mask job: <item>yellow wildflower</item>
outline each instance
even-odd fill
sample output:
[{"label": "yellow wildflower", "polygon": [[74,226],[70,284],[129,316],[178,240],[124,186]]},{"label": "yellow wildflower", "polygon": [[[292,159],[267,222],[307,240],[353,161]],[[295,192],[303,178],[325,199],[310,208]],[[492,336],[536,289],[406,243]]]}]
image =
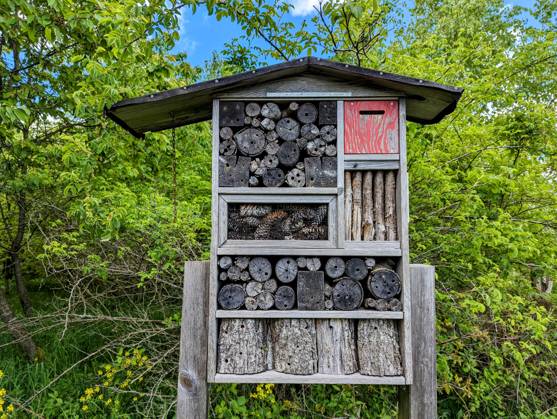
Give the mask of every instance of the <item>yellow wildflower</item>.
[{"label": "yellow wildflower", "polygon": [[13,404],[9,404],[11,405],[8,405],[7,410],[8,413],[12,413],[14,411],[14,407]]},{"label": "yellow wildflower", "polygon": [[4,377],[4,373],[3,370],[0,370],[0,379]]},{"label": "yellow wildflower", "polygon": [[84,405],[83,404],[82,409],[84,412],[88,411],[88,407],[89,409],[88,405]]}]

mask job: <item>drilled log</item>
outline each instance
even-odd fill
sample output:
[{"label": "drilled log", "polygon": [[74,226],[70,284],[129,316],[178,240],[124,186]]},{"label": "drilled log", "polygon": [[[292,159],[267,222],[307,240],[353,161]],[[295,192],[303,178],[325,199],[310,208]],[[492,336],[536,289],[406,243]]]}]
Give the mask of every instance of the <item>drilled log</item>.
[{"label": "drilled log", "polygon": [[261,108],[261,115],[266,118],[269,118],[275,120],[279,119],[281,115],[281,112],[279,107],[277,104],[270,102],[264,104]]},{"label": "drilled log", "polygon": [[267,369],[267,329],[265,320],[255,319],[221,319],[219,329],[218,352],[218,372],[222,374],[253,374],[262,372]]},{"label": "drilled log", "polygon": [[276,125],[275,130],[280,138],[286,141],[293,141],[297,139],[300,131],[300,127],[298,122],[291,118],[287,117],[279,120]]},{"label": "drilled log", "polygon": [[345,217],[345,240],[351,240],[352,218],[352,201],[353,197],[352,192],[352,179],[351,172],[347,171],[345,173],[345,189],[344,193],[345,197],[345,207],[344,211]]},{"label": "drilled log", "polygon": [[371,320],[358,320],[358,361],[360,368],[360,373],[364,375],[379,376],[393,376],[402,375],[402,368],[397,323],[393,320],[386,320],[375,319]]},{"label": "drilled log", "polygon": [[315,374],[317,370],[317,358],[316,335],[315,323],[313,319],[280,319],[271,322],[271,336],[273,359],[273,370],[288,374],[305,375]]},{"label": "drilled log", "polygon": [[311,124],[306,124],[302,125],[300,133],[301,137],[308,140],[312,140],[316,138],[320,133],[320,131],[318,127],[314,124],[310,123]]},{"label": "drilled log", "polygon": [[322,140],[328,143],[331,143],[335,141],[337,137],[337,130],[335,126],[331,125],[326,125],[321,128],[320,132],[320,136]]},{"label": "drilled log", "polygon": [[316,138],[316,139],[308,141],[307,144],[306,148],[308,155],[315,157],[319,157],[323,155],[325,153],[326,143],[322,140],[318,138]]},{"label": "drilled log", "polygon": [[223,309],[227,310],[231,310],[240,308],[244,303],[245,298],[246,294],[242,286],[235,284],[230,284],[222,287],[218,294],[218,300],[219,304]]},{"label": "drilled log", "polygon": [[254,280],[259,282],[263,282],[269,279],[272,273],[272,269],[271,262],[267,258],[261,257],[255,257],[250,260],[249,265],[249,272],[251,276]]},{"label": "drilled log", "polygon": [[343,278],[337,282],[333,289],[333,293],[332,298],[335,309],[340,310],[354,310],[360,307],[363,301],[363,288],[359,282],[348,278]]},{"label": "drilled log", "polygon": [[374,183],[373,187],[374,191],[374,209],[375,231],[375,240],[381,241],[385,240],[386,234],[385,234],[384,211],[384,176],[382,171],[378,171],[374,173]]},{"label": "drilled log", "polygon": [[316,320],[316,334],[318,358],[318,372],[322,374],[343,375],[352,374],[358,371],[356,346],[356,337],[354,325],[354,321],[343,319],[328,319],[324,320]]},{"label": "drilled log", "polygon": [[275,273],[278,280],[284,283],[289,283],[295,280],[298,273],[298,267],[296,262],[293,258],[289,257],[285,257],[278,260],[275,266]]},{"label": "drilled log", "polygon": [[323,271],[301,271],[298,273],[297,288],[297,305],[299,310],[324,310],[324,275]]},{"label": "drilled log", "polygon": [[245,105],[245,114],[251,117],[255,117],[259,115],[261,110],[261,108],[259,104],[255,102],[251,102]]},{"label": "drilled log", "polygon": [[365,279],[367,276],[368,271],[366,266],[364,260],[360,258],[350,258],[346,263],[346,274],[351,278],[358,281]]},{"label": "drilled log", "polygon": [[396,206],[396,181],[395,172],[391,171],[387,171],[385,177],[385,218],[386,240],[393,241],[397,239]]},{"label": "drilled log", "polygon": [[278,151],[277,156],[280,163],[285,166],[290,167],[295,166],[299,159],[300,155],[300,151],[298,145],[294,142],[285,142],[281,144],[281,145]]},{"label": "drilled log", "polygon": [[333,157],[337,155],[337,149],[335,145],[329,144],[328,144],[325,149],[325,155],[331,157]]},{"label": "drilled log", "polygon": [[267,291],[264,291],[259,294],[256,296],[258,307],[263,310],[268,310],[273,307],[274,303],[274,299],[273,294]]},{"label": "drilled log", "polygon": [[261,167],[263,167],[269,169],[275,168],[279,165],[279,160],[277,156],[272,154],[269,154],[264,157],[261,161]]},{"label": "drilled log", "polygon": [[364,261],[367,268],[370,269],[374,268],[376,264],[376,262],[374,258],[365,258],[365,261]]},{"label": "drilled log", "polygon": [[266,169],[263,174],[262,177],[263,184],[267,187],[277,187],[283,184],[285,177],[283,170],[279,168],[272,168],[270,169]]},{"label": "drilled log", "polygon": [[280,310],[289,310],[293,308],[295,304],[296,298],[294,289],[288,286],[281,286],[276,290],[275,297],[275,307]]},{"label": "drilled log", "polygon": [[219,147],[219,151],[220,155],[226,156],[230,156],[236,154],[237,147],[235,141],[231,139],[227,140],[225,140],[220,142]]},{"label": "drilled log", "polygon": [[333,279],[339,278],[344,274],[346,266],[344,260],[340,257],[332,257],[327,260],[325,267],[325,271],[328,276]]},{"label": "drilled log", "polygon": [[249,171],[251,161],[249,157],[238,156],[232,155],[234,156],[219,156],[219,186],[224,187],[248,187]]},{"label": "drilled log", "polygon": [[316,122],[318,113],[316,106],[311,103],[303,103],[297,111],[297,117],[299,121],[305,124]]},{"label": "drilled log", "polygon": [[336,166],[336,158],[332,157],[325,157],[321,158],[317,157],[310,157],[304,159],[306,178],[306,186],[311,187],[332,187],[336,186],[336,177],[337,173]]},{"label": "drilled log", "polygon": [[222,127],[219,131],[219,135],[221,139],[226,140],[231,139],[233,136],[233,130],[229,127]]},{"label": "drilled log", "polygon": [[365,171],[363,175],[362,200],[362,232],[364,241],[369,241],[373,240],[374,236],[373,207],[373,171]]},{"label": "drilled log", "polygon": [[352,206],[352,228],[351,237],[353,241],[360,241],[362,236],[362,171],[357,171],[352,173],[352,193],[353,197]]},{"label": "drilled log", "polygon": [[319,103],[319,125],[332,124],[337,124],[337,103],[334,101],[324,101]]},{"label": "drilled log", "polygon": [[369,276],[368,281],[368,288],[375,298],[388,299],[395,297],[401,292],[401,281],[399,276],[394,270],[380,267],[376,267]]},{"label": "drilled log", "polygon": [[296,168],[289,171],[286,176],[286,180],[287,184],[291,187],[303,187],[305,184],[306,179],[305,174],[302,170]]},{"label": "drilled log", "polygon": [[248,156],[256,156],[260,154],[264,151],[266,145],[266,141],[264,133],[262,130],[255,128],[246,128],[236,133],[234,137],[238,148],[241,153]]}]

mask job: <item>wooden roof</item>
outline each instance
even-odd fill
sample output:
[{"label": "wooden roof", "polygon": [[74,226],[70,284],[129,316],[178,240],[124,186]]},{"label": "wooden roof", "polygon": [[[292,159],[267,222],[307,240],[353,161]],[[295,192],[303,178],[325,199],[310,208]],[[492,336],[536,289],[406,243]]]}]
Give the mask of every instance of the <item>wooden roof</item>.
[{"label": "wooden roof", "polygon": [[434,82],[364,68],[314,57],[306,57],[218,79],[206,81],[183,87],[120,101],[105,109],[105,114],[136,137],[142,137],[145,132],[164,130],[210,119],[212,110],[212,99],[224,93],[295,76],[312,75],[329,78],[333,80],[394,92],[406,97],[407,103],[407,120],[426,124],[434,124],[453,111],[464,89],[439,84]]}]

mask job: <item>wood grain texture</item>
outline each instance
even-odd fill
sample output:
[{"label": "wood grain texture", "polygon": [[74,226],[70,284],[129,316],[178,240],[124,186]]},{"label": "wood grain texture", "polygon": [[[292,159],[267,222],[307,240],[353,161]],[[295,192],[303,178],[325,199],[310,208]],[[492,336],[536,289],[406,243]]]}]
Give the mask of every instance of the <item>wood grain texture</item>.
[{"label": "wood grain texture", "polygon": [[345,172],[345,181],[344,179],[345,186],[344,195],[345,197],[344,201],[345,203],[344,207],[345,217],[345,223],[344,221],[345,229],[345,240],[350,241],[352,232],[352,210],[353,202],[352,179],[351,172]]},{"label": "wood grain texture", "polygon": [[396,207],[396,179],[394,171],[388,171],[385,175],[385,197],[384,208],[385,218],[386,240],[391,241],[397,240],[397,230]]},{"label": "wood grain texture", "polygon": [[184,270],[184,279],[181,330],[177,406],[177,418],[182,419],[190,418],[199,419],[204,419],[207,414],[208,401],[207,386],[207,355],[208,323],[209,280],[210,263],[206,261],[186,262]]},{"label": "wood grain texture", "polygon": [[252,374],[261,372],[267,370],[267,325],[265,320],[255,319],[222,319],[220,322],[218,344],[218,372],[228,374]]},{"label": "wood grain texture", "polygon": [[374,239],[375,230],[373,212],[373,174],[370,170],[363,173],[362,196],[362,239],[365,241],[370,241]]},{"label": "wood grain texture", "polygon": [[345,154],[380,154],[399,153],[398,101],[393,100],[387,101],[345,101],[345,110],[344,149]]},{"label": "wood grain texture", "polygon": [[404,376],[385,376],[381,377],[375,376],[367,376],[357,373],[349,375],[316,374],[310,375],[292,375],[270,370],[259,374],[247,375],[218,374],[215,378],[215,383],[267,383],[290,384],[356,384],[379,385],[404,385],[405,381]]},{"label": "wood grain texture", "polygon": [[393,376],[402,375],[402,368],[399,341],[399,335],[396,321],[390,320],[360,320],[358,323],[358,358],[361,374],[379,376]]},{"label": "wood grain texture", "polygon": [[362,235],[362,172],[352,172],[352,217],[351,240],[356,241],[361,241]]},{"label": "wood grain texture", "polygon": [[299,375],[307,375],[317,373],[317,354],[315,320],[311,319],[279,319],[271,322],[270,328],[274,370],[285,373]]},{"label": "wood grain texture", "polygon": [[435,274],[433,266],[423,265],[410,265],[412,312],[412,335],[413,349],[412,353],[413,363],[413,384],[403,388],[400,395],[399,408],[399,419],[406,419],[437,418],[437,398],[435,324]]},{"label": "wood grain texture", "polygon": [[356,347],[356,336],[354,328],[354,321],[342,319],[329,319],[325,320],[316,320],[318,359],[318,372],[324,374],[342,375],[343,374],[352,374],[358,371]]},{"label": "wood grain texture", "polygon": [[384,174],[382,171],[374,172],[373,186],[374,208],[375,234],[375,240],[380,241],[386,239],[385,223],[384,202]]}]

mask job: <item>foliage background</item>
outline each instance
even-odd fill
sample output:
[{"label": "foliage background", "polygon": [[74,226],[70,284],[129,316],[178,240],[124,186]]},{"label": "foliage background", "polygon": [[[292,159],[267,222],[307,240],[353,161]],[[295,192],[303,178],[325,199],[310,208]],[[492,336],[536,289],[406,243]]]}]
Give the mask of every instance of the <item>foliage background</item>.
[{"label": "foliage background", "polygon": [[[296,26],[286,18],[291,5],[281,1],[179,2],[156,0],[141,4],[130,0],[33,1],[5,0],[0,7],[0,256],[2,284],[0,291],[0,392],[0,415],[20,417],[160,417],[173,416],[181,297],[181,273],[184,260],[207,257],[210,231],[210,142],[207,122],[169,132],[151,134],[138,141],[102,117],[103,106],[117,100],[238,72],[271,62],[311,54],[463,87],[466,91],[456,111],[434,127],[408,124],[412,261],[437,266],[438,393],[440,417],[557,417],[556,298],[551,286],[556,273],[556,196],[555,190],[557,59],[557,5],[549,0],[537,1],[527,8],[506,5],[500,0],[418,0],[409,5],[399,1],[352,1],[319,3],[311,22]],[[213,417],[392,417],[396,411],[396,392],[391,388],[360,386],[218,386],[211,388],[211,410]],[[244,36],[229,43],[201,68],[191,67],[185,55],[170,52],[179,36],[179,14],[186,7],[205,8],[217,17],[240,23]]]}]

